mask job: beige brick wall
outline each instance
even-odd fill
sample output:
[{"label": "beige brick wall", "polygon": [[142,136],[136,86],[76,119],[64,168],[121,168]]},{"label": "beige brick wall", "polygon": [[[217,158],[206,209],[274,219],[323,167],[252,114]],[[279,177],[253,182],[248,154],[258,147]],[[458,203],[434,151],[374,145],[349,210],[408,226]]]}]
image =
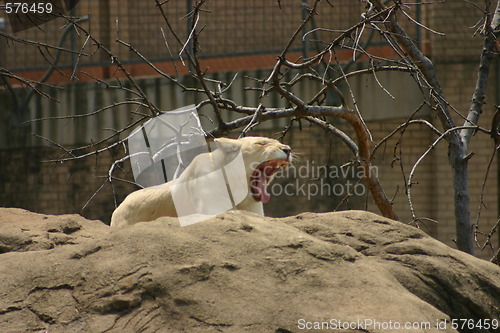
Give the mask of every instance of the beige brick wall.
[{"label": "beige brick wall", "polygon": [[[260,0],[238,0],[236,1],[216,1],[208,2],[197,28],[203,28],[199,39],[200,47],[199,55],[203,57],[224,54],[269,52],[282,49],[302,21],[301,0],[281,1],[281,10],[276,1]],[[75,9],[75,17],[90,16],[90,21],[81,24],[101,43],[108,48],[123,61],[140,61],[139,57],[114,41],[118,38],[129,43],[149,59],[170,59],[170,54],[163,38],[160,28],[165,32],[166,40],[175,59],[181,47],[169,30],[154,1],[112,0],[101,1],[91,0],[80,2]],[[315,27],[331,27],[333,23],[336,29],[345,29],[357,22],[364,6],[361,2],[349,0],[339,0],[333,8],[323,1],[319,6],[318,15],[314,16],[313,23]],[[38,67],[47,68],[47,59],[34,47],[11,42],[7,50],[6,68]],[[67,23],[61,17],[37,28],[32,28],[15,34],[17,37],[53,45],[57,44],[62,33],[62,27]],[[188,34],[187,1],[170,1],[162,7],[175,31],[184,43]],[[110,65],[109,56],[102,52],[96,52],[91,58],[81,57],[79,64],[102,63]],[[70,49],[70,37],[75,39],[75,51],[79,52],[87,37],[83,34],[74,34],[65,39],[63,47]],[[339,34],[328,32],[317,32],[310,39],[332,40]],[[71,65],[71,55],[63,53],[59,65]],[[97,48],[95,43],[89,42],[83,51],[91,55]],[[301,38],[294,44],[295,48],[302,48]],[[45,49],[48,60],[55,53],[51,49],[49,55]],[[315,48],[311,46],[311,52],[315,52]]]},{"label": "beige brick wall", "polygon": [[480,1],[474,1],[470,2],[464,1],[446,1],[430,5],[426,5],[425,8],[428,20],[426,23],[435,31],[445,35],[442,36],[425,31],[426,38],[430,40],[433,58],[447,58],[442,61],[459,62],[468,59],[477,60],[481,51],[482,37],[476,33],[476,29],[481,28],[481,23],[478,25],[482,15],[481,11],[472,3],[474,3],[481,8],[485,5]]},{"label": "beige brick wall", "polygon": [[[105,176],[110,165],[114,158],[109,154],[101,154],[96,158],[61,164],[46,163],[42,162],[59,157],[61,153],[49,148],[31,148],[0,151],[0,159],[2,163],[2,171],[0,179],[0,207],[17,207],[48,214],[57,214],[78,213],[92,219],[99,219],[108,223],[114,207],[112,198],[114,193],[109,185],[105,186],[95,197],[87,209],[82,211],[82,208],[95,192],[105,181]],[[114,182],[115,191],[119,193],[118,198],[123,200],[124,193],[130,193],[134,188],[124,182]]]}]

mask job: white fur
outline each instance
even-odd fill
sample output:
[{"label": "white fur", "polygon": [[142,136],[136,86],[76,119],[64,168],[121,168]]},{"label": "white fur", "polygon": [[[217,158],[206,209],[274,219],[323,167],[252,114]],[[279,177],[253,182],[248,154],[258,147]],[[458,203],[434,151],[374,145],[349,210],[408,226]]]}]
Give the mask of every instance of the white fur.
[{"label": "white fur", "polygon": [[[247,137],[237,140],[222,138],[214,140],[218,148],[211,153],[201,154],[196,157],[176,181],[184,182],[189,181],[191,193],[197,193],[202,198],[212,188],[197,183],[196,179],[200,179],[212,170],[217,169],[231,161],[241,151],[244,160],[246,177],[250,185],[250,178],[254,170],[260,163],[277,159],[287,159],[291,162],[291,157],[286,154],[283,149],[291,150],[289,146],[283,145],[276,140],[259,137]],[[177,217],[177,214],[170,189],[172,181],[161,185],[146,188],[130,193],[113,213],[111,220],[111,226],[123,226],[141,222],[151,221],[163,216]],[[244,200],[237,205],[236,209],[249,211],[264,216],[263,204],[253,198],[250,189]],[[190,199],[196,203],[196,197]]]}]

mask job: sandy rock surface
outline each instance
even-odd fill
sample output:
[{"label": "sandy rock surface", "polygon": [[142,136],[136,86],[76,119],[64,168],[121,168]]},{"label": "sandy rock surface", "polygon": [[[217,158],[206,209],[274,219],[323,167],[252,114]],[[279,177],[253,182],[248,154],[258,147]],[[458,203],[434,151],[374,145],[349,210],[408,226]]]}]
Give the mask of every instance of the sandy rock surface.
[{"label": "sandy rock surface", "polygon": [[[175,219],[165,218],[124,228],[111,228],[99,221],[91,221],[77,215],[49,216],[11,208],[0,208],[0,332],[313,332],[336,332],[335,327],[348,329],[342,332],[456,332],[449,323],[445,329],[436,329],[437,323],[454,318],[481,321],[500,318],[500,267],[452,249],[412,227],[367,212],[353,211],[320,214],[308,213],[281,219],[262,217],[244,212],[228,212],[208,221],[181,228]],[[496,331],[477,328],[457,331],[490,332]],[[406,330],[405,324],[420,325],[420,329]]]}]

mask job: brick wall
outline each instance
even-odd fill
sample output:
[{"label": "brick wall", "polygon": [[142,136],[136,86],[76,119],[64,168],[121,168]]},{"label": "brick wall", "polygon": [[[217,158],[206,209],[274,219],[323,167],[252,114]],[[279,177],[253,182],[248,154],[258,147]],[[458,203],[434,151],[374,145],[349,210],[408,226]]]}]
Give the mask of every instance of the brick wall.
[{"label": "brick wall", "polygon": [[[302,20],[301,0],[281,2],[281,10],[276,1],[260,0],[228,0],[208,2],[198,25],[199,28],[204,27],[200,37],[200,57],[226,54],[274,52],[283,48]],[[75,8],[75,16],[81,18],[88,15],[90,20],[79,23],[100,42],[123,61],[137,62],[141,59],[126,47],[115,42],[117,38],[130,44],[150,60],[179,58],[178,54],[181,46],[170,32],[164,19],[154,1],[110,0],[102,1],[91,0],[79,3]],[[315,26],[329,26],[334,21],[337,28],[346,28],[357,21],[363,4],[347,0],[336,1],[336,6],[332,7],[325,3],[320,4],[320,14],[314,17]],[[48,67],[46,58],[51,60],[55,53],[44,49],[45,58],[36,48],[10,41],[7,50],[5,68],[16,69],[27,67]],[[63,19],[59,18],[40,26],[44,30],[33,28],[16,33],[17,37],[57,46],[64,27],[67,22]],[[188,35],[187,1],[171,1],[162,7],[175,31],[184,44]],[[79,52],[84,44],[87,36],[83,33],[71,33],[64,41],[62,47]],[[92,58],[82,57],[79,61],[80,66],[91,63],[110,63],[109,56],[102,52],[97,52]],[[75,58],[63,51],[58,65],[72,65]],[[88,41],[83,52],[91,55],[97,48],[94,42]],[[318,32],[313,38],[332,39],[335,34]],[[300,37],[293,47],[302,48]],[[167,47],[160,28],[164,31]],[[70,39],[75,40],[72,47]],[[10,32],[8,24],[6,32]]]},{"label": "brick wall", "polygon": [[[113,200],[113,190],[109,184],[105,185],[94,198],[86,209],[82,209],[88,201],[105,181],[107,172],[114,158],[109,153],[100,155],[96,158],[64,163],[45,163],[43,162],[60,156],[60,152],[48,147],[30,148],[0,151],[0,159],[2,163],[2,170],[0,178],[0,206],[7,207],[17,207],[48,214],[58,214],[77,213],[92,219],[99,219],[108,223],[114,207]],[[118,194],[119,200],[123,200],[124,194],[132,191],[134,187],[126,183],[120,182],[114,182],[114,189]]]},{"label": "brick wall", "polygon": [[[458,63],[467,60],[477,61],[481,51],[482,39],[477,30],[481,28],[482,22],[479,22],[482,16],[481,12],[472,2],[462,1],[446,1],[425,6],[428,21],[426,22],[433,30],[445,35],[434,34],[425,30],[426,39],[430,40],[433,59],[438,59],[442,61]],[[482,8],[484,4],[476,1],[477,7]]]}]

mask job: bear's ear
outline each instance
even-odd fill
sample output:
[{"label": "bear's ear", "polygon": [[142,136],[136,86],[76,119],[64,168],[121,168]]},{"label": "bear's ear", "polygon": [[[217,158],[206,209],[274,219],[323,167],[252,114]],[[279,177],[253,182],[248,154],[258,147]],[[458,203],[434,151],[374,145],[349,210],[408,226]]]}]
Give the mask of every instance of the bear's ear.
[{"label": "bear's ear", "polygon": [[225,152],[234,152],[240,149],[240,144],[237,140],[226,138],[218,138],[213,140],[217,148],[220,149]]}]

